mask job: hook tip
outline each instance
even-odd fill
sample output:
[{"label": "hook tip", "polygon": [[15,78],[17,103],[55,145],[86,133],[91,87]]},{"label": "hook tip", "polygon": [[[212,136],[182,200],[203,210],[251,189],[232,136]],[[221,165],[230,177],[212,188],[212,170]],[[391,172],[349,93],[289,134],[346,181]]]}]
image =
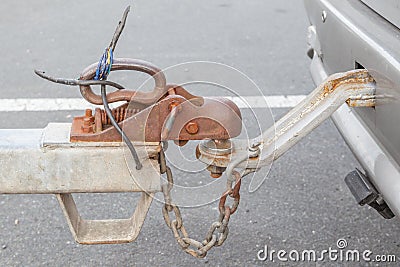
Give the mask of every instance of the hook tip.
[{"label": "hook tip", "polygon": [[45,77],[44,76],[46,72],[42,70],[39,70],[35,69],[34,72],[35,74],[41,77]]}]

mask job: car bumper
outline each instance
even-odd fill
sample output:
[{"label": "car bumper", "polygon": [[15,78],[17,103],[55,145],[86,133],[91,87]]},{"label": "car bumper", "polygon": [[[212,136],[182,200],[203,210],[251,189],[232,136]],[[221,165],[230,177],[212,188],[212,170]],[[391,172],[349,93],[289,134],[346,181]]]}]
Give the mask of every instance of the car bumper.
[{"label": "car bumper", "polygon": [[376,108],[349,108],[346,104],[339,108],[332,116],[333,121],[370,179],[394,213],[400,216],[400,169],[399,165],[400,137],[400,103],[399,99],[400,77],[400,39],[399,30],[359,1],[355,0],[305,0],[305,4],[309,17],[311,25],[309,29],[308,40],[312,53],[311,73],[315,83],[319,84],[330,74],[353,69],[359,64],[368,69],[377,83],[377,95],[390,96],[390,101],[385,98],[377,103]]}]

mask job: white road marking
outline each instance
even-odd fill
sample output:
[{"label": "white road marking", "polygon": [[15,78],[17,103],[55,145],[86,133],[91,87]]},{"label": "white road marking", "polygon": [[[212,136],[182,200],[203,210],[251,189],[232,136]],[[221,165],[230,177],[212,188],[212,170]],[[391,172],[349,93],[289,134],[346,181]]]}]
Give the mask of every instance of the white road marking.
[{"label": "white road marking", "polygon": [[[20,98],[16,99],[0,99],[0,112],[38,111],[42,112],[49,111],[62,111],[83,110],[87,108],[94,108],[95,106],[90,104],[83,99],[79,98]],[[289,108],[293,107],[305,98],[305,95],[277,95],[273,96],[255,96],[233,97],[225,97],[236,103],[239,108]]]},{"label": "white road marking", "polygon": [[233,101],[240,108],[268,108],[266,107],[273,108],[291,108],[295,106],[304,99],[307,95],[286,95],[288,96],[280,95],[274,96],[255,96],[233,97],[224,97]]}]

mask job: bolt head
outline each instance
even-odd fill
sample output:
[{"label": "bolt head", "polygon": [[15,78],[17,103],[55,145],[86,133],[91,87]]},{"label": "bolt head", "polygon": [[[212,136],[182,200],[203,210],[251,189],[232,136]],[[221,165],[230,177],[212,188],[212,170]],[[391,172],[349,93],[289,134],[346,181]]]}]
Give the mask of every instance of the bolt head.
[{"label": "bolt head", "polygon": [[198,124],[195,122],[188,122],[190,123],[186,124],[185,128],[188,133],[190,134],[194,134],[198,133],[199,129]]}]

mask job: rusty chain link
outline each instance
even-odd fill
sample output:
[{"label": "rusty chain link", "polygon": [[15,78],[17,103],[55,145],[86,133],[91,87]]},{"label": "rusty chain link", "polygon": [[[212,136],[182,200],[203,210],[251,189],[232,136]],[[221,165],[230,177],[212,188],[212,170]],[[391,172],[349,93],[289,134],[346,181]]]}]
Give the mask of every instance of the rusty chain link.
[{"label": "rusty chain link", "polygon": [[[205,238],[202,242],[190,238],[184,226],[183,221],[179,207],[173,204],[170,192],[172,190],[174,183],[171,170],[167,165],[164,150],[161,149],[159,156],[161,175],[166,173],[167,179],[167,183],[162,186],[162,190],[164,197],[165,203],[162,209],[163,216],[166,224],[172,231],[177,242],[186,253],[198,258],[203,258],[212,247],[217,246],[221,246],[227,238],[229,233],[228,223],[231,215],[236,212],[239,204],[240,198],[241,175],[236,171],[232,172],[234,177],[228,179],[227,185],[227,189],[221,197],[219,203],[219,212],[220,212],[218,220],[211,224]],[[231,207],[225,204],[228,196],[234,199]],[[175,219],[170,219],[172,214],[174,215]]]}]

